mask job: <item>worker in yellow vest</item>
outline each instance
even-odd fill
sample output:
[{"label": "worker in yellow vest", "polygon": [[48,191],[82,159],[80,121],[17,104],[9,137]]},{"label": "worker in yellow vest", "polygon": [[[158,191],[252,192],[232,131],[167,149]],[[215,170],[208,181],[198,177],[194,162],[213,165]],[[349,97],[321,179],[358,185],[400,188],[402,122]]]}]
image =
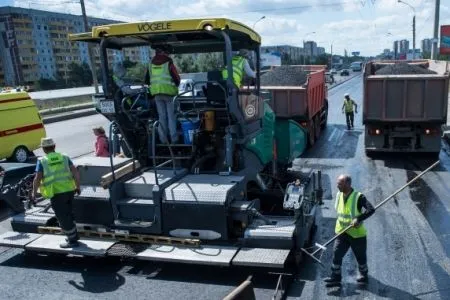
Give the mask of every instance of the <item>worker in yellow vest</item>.
[{"label": "worker in yellow vest", "polygon": [[[233,81],[236,86],[240,88],[243,84],[244,73],[249,77],[256,78],[256,74],[251,68],[248,62],[249,51],[246,49],[240,49],[239,54],[233,57],[232,59],[233,77]],[[222,71],[222,76],[225,81],[228,77],[227,67],[225,67]]]},{"label": "worker in yellow vest", "polygon": [[38,160],[36,168],[36,174],[33,183],[33,188],[30,200],[34,201],[39,187],[42,195],[45,199],[50,199],[53,210],[62,230],[67,237],[65,241],[59,245],[62,248],[72,248],[78,246],[78,234],[72,211],[72,204],[74,197],[74,192],[80,195],[80,186],[79,173],[68,156],[54,151],[56,146],[52,138],[41,138],[41,145],[46,155]]},{"label": "worker in yellow vest", "polygon": [[173,99],[178,93],[178,87],[181,80],[177,69],[172,60],[169,56],[170,48],[164,45],[155,47],[155,51],[156,53],[151,62],[145,76],[145,83],[150,85],[149,91],[154,98],[159,118],[160,125],[158,129],[159,136],[162,143],[168,142],[166,134],[169,134],[172,144],[178,143],[177,122],[175,114],[175,109],[173,103]]},{"label": "worker in yellow vest", "polygon": [[356,282],[363,284],[368,283],[368,269],[366,252],[367,246],[366,229],[362,222],[369,217],[375,212],[374,208],[364,195],[356,191],[352,187],[351,177],[348,175],[340,175],[337,180],[337,186],[339,191],[336,196],[335,207],[337,214],[337,218],[335,228],[335,233],[338,234],[351,224],[354,226],[337,238],[334,243],[333,252],[333,259],[331,269],[331,276],[325,279],[326,287],[338,286],[341,282],[341,269],[342,261],[349,248],[351,247],[358,263],[359,275]]},{"label": "worker in yellow vest", "polygon": [[[343,114],[345,110],[347,127],[349,131],[352,128],[354,128],[354,112],[357,113],[357,105],[350,97],[348,93],[347,92],[344,96],[344,102],[342,108],[342,110]],[[355,110],[353,110],[353,105],[355,108]]]}]

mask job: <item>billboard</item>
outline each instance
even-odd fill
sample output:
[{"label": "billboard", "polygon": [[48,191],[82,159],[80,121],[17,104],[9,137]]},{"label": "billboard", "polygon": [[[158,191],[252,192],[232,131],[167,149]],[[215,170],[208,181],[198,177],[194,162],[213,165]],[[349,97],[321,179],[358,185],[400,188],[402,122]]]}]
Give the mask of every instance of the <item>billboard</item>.
[{"label": "billboard", "polygon": [[450,54],[450,25],[441,25],[440,38],[441,36],[440,45],[440,54],[442,55],[446,55]]}]

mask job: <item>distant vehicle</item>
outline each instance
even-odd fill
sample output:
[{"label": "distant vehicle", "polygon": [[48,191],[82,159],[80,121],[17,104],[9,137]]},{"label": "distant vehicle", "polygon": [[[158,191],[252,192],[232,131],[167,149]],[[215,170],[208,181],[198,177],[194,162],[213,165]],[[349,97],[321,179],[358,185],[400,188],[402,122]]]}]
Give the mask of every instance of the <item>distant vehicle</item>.
[{"label": "distant vehicle", "polygon": [[0,159],[6,158],[13,161],[20,162],[26,162],[30,156],[34,156],[32,152],[40,147],[40,141],[42,137],[45,137],[46,133],[42,120],[37,107],[26,91],[5,91],[0,94]]},{"label": "distant vehicle", "polygon": [[341,71],[340,74],[342,76],[349,76],[349,70],[345,69]]},{"label": "distant vehicle", "polygon": [[334,77],[330,72],[326,72],[325,75],[325,79],[326,83],[329,83],[333,84],[334,82]]},{"label": "distant vehicle", "polygon": [[186,93],[182,95],[185,96],[193,96],[192,90],[195,89],[195,95],[198,96],[203,96],[203,92],[200,85],[196,85],[194,88],[194,80],[192,79],[181,79],[180,84],[178,88],[180,94],[182,93]]},{"label": "distant vehicle", "polygon": [[351,71],[358,72],[362,71],[362,69],[363,63],[358,61],[359,62],[353,62],[350,67],[353,70]]},{"label": "distant vehicle", "polygon": [[337,74],[337,70],[334,68],[333,67],[330,71],[331,74]]}]

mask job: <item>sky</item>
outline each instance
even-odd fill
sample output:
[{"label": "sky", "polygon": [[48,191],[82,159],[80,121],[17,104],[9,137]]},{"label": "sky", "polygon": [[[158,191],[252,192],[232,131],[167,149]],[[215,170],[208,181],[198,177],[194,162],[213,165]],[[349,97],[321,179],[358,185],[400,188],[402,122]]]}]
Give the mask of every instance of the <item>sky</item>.
[{"label": "sky", "polygon": [[[333,50],[333,54],[344,54],[345,49],[349,52],[358,51],[365,56],[377,55],[387,48],[392,49],[394,40],[408,39],[412,49],[412,27],[413,9],[406,5],[393,0],[246,0],[100,0],[85,0],[87,15],[103,18],[128,22],[139,21],[150,21],[204,17],[227,17],[253,27],[262,37],[262,45],[289,45],[302,47],[304,40],[314,40],[329,53]],[[422,38],[433,38],[435,0],[405,0],[416,11],[416,48],[420,48]],[[79,0],[0,0],[0,6],[8,5],[66,13],[81,14]],[[440,25],[450,24],[450,0],[441,0],[440,11]]]}]

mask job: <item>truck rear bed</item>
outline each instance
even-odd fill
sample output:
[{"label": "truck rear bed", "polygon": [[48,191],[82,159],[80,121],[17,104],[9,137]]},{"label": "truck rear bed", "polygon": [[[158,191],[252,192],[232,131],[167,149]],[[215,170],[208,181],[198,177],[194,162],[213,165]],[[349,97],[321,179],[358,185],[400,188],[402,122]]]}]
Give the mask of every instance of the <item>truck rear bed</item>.
[{"label": "truck rear bed", "polygon": [[434,61],[421,61],[417,62],[410,62],[417,64],[427,64],[430,70],[437,72],[437,74],[386,75],[374,75],[376,69],[387,63],[368,63],[365,69],[364,76],[364,98],[363,121],[364,125],[370,122],[430,122],[442,124],[446,123],[449,83],[449,67],[448,62]]}]

